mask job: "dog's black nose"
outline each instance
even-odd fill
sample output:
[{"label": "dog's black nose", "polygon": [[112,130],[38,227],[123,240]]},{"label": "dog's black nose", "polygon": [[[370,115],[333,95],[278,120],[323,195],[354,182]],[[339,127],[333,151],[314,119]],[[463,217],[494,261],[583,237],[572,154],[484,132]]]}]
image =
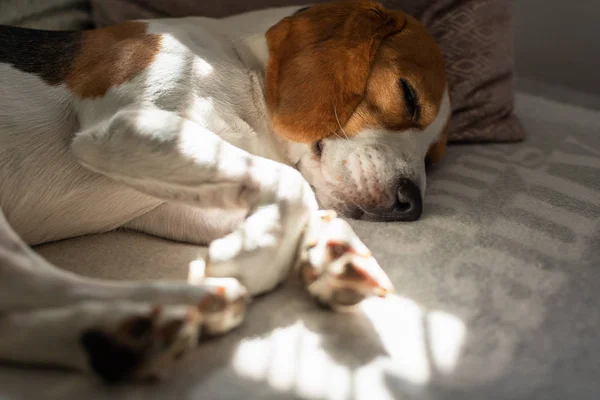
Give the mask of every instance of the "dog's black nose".
[{"label": "dog's black nose", "polygon": [[398,181],[396,192],[396,197],[393,206],[384,208],[361,208],[362,213],[360,217],[362,219],[374,221],[416,221],[421,215],[423,207],[421,193],[419,187],[409,179],[403,178]]},{"label": "dog's black nose", "polygon": [[419,188],[412,180],[403,177],[399,182],[399,185],[397,191],[397,196],[392,215],[394,220],[401,221],[415,221],[421,216],[423,207],[421,193]]}]

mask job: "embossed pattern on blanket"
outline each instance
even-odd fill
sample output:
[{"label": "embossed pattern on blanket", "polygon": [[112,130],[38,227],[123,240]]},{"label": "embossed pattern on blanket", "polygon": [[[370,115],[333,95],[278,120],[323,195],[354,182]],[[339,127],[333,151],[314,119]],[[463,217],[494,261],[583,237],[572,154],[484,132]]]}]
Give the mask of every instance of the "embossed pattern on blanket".
[{"label": "embossed pattern on blanket", "polygon": [[[121,388],[110,392],[114,400],[138,397],[146,399],[194,398],[211,399],[387,399],[396,398],[419,399],[594,399],[600,392],[600,340],[600,166],[600,114],[520,94],[516,108],[530,136],[521,144],[450,146],[448,160],[430,174],[424,218],[414,224],[351,222],[391,277],[399,293],[391,300],[370,300],[363,305],[363,315],[352,316],[321,311],[293,284],[254,301],[244,327],[221,339],[205,344],[175,370],[171,379],[157,386]],[[82,273],[102,277],[152,278],[185,276],[187,262],[198,254],[195,247],[165,242],[131,233],[120,232],[76,239],[42,247],[38,250],[52,261]],[[75,399],[103,398],[95,383],[84,377],[62,373],[1,368],[0,373],[0,397]]]}]

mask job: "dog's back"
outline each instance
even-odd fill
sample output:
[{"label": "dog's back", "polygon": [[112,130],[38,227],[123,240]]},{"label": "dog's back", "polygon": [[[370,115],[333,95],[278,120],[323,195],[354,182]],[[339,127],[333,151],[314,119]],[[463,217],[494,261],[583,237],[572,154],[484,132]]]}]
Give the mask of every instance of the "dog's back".
[{"label": "dog's back", "polygon": [[[60,84],[68,71],[69,59],[76,52],[79,45],[81,34],[77,32],[58,32],[27,29],[0,25],[0,151],[6,152],[20,140],[26,140],[35,134],[53,135],[57,132],[74,132],[76,125],[69,94]],[[12,163],[19,163],[19,154],[13,154]],[[0,162],[7,162],[6,157],[1,157]],[[12,171],[19,166],[9,166]],[[51,140],[45,140],[49,145]]]},{"label": "dog's back", "polygon": [[264,117],[256,113],[248,75],[227,35],[230,26],[220,21],[200,18],[149,21],[135,21],[96,30],[77,32],[53,32],[1,26],[0,35],[0,204],[10,224],[27,243],[34,244],[115,229],[154,208],[161,202],[93,173],[77,164],[70,153],[69,145],[75,134],[99,124],[105,124],[120,110],[148,105],[179,113],[206,126],[219,135],[226,133],[240,147],[253,146],[260,150],[264,148],[247,121],[265,124]]},{"label": "dog's back", "polygon": [[[99,231],[114,229],[120,225],[125,217],[135,215],[147,201],[147,197],[129,189],[123,188],[100,176],[86,170],[75,162],[69,152],[69,144],[72,137],[79,128],[79,118],[74,108],[73,97],[64,85],[73,57],[81,45],[82,32],[55,32],[0,26],[0,204],[10,224],[26,242],[33,244]],[[152,207],[158,202],[150,202],[147,207]]]}]

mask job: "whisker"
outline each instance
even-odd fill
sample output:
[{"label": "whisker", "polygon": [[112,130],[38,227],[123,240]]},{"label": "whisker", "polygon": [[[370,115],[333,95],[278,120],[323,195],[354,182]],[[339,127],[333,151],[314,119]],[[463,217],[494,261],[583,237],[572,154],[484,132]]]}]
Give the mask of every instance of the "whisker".
[{"label": "whisker", "polygon": [[323,122],[323,125],[334,135],[338,137],[338,138],[343,140],[343,139],[338,133],[333,130]]},{"label": "whisker", "polygon": [[335,103],[333,106],[334,110],[334,114],[336,118],[336,120],[340,129],[348,141],[349,140],[350,140],[348,136],[345,132],[342,126],[341,125],[339,118],[337,114],[337,109],[336,111]]}]

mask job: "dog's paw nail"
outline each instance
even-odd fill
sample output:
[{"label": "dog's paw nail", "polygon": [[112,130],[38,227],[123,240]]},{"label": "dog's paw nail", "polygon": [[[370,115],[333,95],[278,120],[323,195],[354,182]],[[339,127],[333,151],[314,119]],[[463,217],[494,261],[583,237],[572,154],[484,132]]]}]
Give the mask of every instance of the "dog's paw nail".
[{"label": "dog's paw nail", "polygon": [[337,218],[337,212],[333,210],[318,210],[318,215],[321,219],[321,220],[325,222],[329,222],[336,218]]}]

